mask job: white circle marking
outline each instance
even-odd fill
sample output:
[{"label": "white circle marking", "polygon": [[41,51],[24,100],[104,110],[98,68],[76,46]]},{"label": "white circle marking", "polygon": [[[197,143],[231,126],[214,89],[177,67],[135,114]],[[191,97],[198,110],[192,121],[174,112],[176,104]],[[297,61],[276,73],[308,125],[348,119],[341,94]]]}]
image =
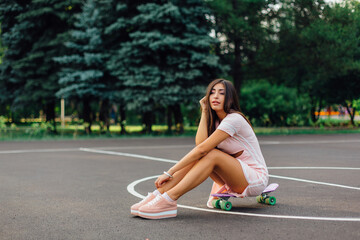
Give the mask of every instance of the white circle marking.
[{"label": "white circle marking", "polygon": [[[252,213],[236,212],[224,211],[209,209],[201,208],[178,204],[178,207],[194,210],[207,212],[224,214],[237,215],[247,216],[258,217],[270,218],[287,219],[307,220],[328,221],[339,221],[344,222],[342,221],[355,222],[360,222],[360,218],[346,218],[340,217],[336,218],[330,217],[323,217],[301,216],[280,215],[264,214],[258,214]],[[152,176],[143,178],[135,181],[131,183],[127,186],[127,191],[131,194],[142,199],[146,197],[142,195],[135,190],[135,186],[140,183],[146,181],[153,179],[158,177],[158,175],[154,176]]]}]

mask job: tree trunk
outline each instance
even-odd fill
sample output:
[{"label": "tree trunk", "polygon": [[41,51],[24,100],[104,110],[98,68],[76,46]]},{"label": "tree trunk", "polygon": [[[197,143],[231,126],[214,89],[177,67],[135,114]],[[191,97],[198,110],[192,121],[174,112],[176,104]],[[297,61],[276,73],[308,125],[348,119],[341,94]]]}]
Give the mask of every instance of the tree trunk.
[{"label": "tree trunk", "polygon": [[143,116],[143,122],[145,125],[145,127],[143,131],[148,134],[150,134],[152,132],[152,128],[153,118],[152,120],[153,115],[151,111],[147,112],[145,112]]},{"label": "tree trunk", "polygon": [[[320,116],[320,112],[322,107],[322,103],[321,105],[322,100],[320,98],[318,110],[317,108],[316,110],[317,104],[316,100],[312,100],[311,115],[311,119],[313,123],[315,123],[319,120]],[[318,114],[315,113],[318,112]]]},{"label": "tree trunk", "polygon": [[18,117],[14,111],[11,111],[10,117],[11,115],[10,119],[11,117],[11,123],[17,124],[21,121],[18,119]]},{"label": "tree trunk", "polygon": [[100,126],[100,133],[104,131],[103,130],[104,126],[106,126],[106,131],[109,132],[110,125],[109,116],[109,100],[105,99],[105,100],[100,101],[100,110],[99,114]]},{"label": "tree trunk", "polygon": [[44,107],[44,111],[46,116],[46,122],[52,122],[53,124],[54,129],[53,132],[55,133],[57,132],[56,128],[55,113],[55,101],[51,100],[52,101],[47,102]]},{"label": "tree trunk", "polygon": [[83,117],[85,129],[85,131],[87,134],[91,134],[92,117],[91,110],[90,102],[88,98],[84,98],[86,99],[83,99]]},{"label": "tree trunk", "polygon": [[126,135],[125,134],[127,133],[125,128],[126,118],[126,113],[125,109],[123,105],[120,105],[119,109],[120,117],[120,124],[121,130],[120,134]]},{"label": "tree trunk", "polygon": [[172,115],[173,109],[172,111],[172,106],[168,106],[167,109],[167,133],[170,134],[172,133]]},{"label": "tree trunk", "polygon": [[345,104],[346,108],[350,116],[350,118],[352,126],[355,126],[355,124],[354,117],[355,119],[356,108],[349,109],[351,108],[352,104],[350,104],[350,107],[346,102]]},{"label": "tree trunk", "polygon": [[184,132],[183,116],[181,111],[181,107],[180,104],[177,104],[173,106],[173,110],[174,116],[176,127],[176,131],[181,134]]}]

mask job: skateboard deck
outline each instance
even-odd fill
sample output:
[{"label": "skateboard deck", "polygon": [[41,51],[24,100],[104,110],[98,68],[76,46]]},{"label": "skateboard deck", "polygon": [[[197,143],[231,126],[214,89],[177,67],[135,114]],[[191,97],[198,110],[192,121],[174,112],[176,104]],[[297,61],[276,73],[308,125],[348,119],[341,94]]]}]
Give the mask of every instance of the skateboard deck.
[{"label": "skateboard deck", "polygon": [[[211,194],[211,196],[219,198],[212,201],[212,203],[213,207],[216,208],[225,210],[230,211],[232,207],[232,205],[230,201],[227,200],[232,197],[237,198],[237,196],[233,194],[224,192],[226,193],[219,193]],[[276,198],[273,196],[269,196],[269,193],[273,192],[278,188],[279,184],[275,183],[273,183],[268,186],[265,189],[260,195],[256,197],[257,201],[257,202],[270,205],[275,205],[276,203]]]}]

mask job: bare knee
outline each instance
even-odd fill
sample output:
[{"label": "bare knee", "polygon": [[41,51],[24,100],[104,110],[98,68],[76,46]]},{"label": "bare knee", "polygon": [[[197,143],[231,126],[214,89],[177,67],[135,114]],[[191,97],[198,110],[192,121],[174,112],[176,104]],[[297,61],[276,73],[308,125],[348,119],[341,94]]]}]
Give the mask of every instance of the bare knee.
[{"label": "bare knee", "polygon": [[219,153],[223,153],[219,150],[217,149],[213,149],[207,153],[204,157],[204,158],[211,159],[211,160],[216,159],[219,155]]},{"label": "bare knee", "polygon": [[222,151],[215,149],[214,149],[209,152],[201,159],[199,161],[204,163],[205,162],[206,162],[213,167],[215,167],[217,164],[217,160],[219,160],[219,153]]}]

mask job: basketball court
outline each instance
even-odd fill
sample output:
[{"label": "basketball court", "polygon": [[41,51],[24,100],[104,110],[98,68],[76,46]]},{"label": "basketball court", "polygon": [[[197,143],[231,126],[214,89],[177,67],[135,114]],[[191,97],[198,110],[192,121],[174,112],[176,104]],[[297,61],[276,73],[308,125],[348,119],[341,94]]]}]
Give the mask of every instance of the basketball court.
[{"label": "basketball court", "polygon": [[279,183],[279,187],[272,195],[278,199],[276,205],[272,206],[257,203],[255,198],[232,199],[233,207],[231,211],[216,210],[207,208],[206,203],[211,187],[210,179],[178,200],[178,217],[161,220],[146,220],[130,215],[130,206],[153,190],[156,177],[171,166],[194,147],[194,138],[136,138],[59,141],[0,142],[0,239],[156,239],[255,239],[259,238],[278,239],[360,239],[360,175],[360,134],[346,134],[344,135],[303,135],[281,136],[260,136],[259,141],[270,172],[270,183]]}]

